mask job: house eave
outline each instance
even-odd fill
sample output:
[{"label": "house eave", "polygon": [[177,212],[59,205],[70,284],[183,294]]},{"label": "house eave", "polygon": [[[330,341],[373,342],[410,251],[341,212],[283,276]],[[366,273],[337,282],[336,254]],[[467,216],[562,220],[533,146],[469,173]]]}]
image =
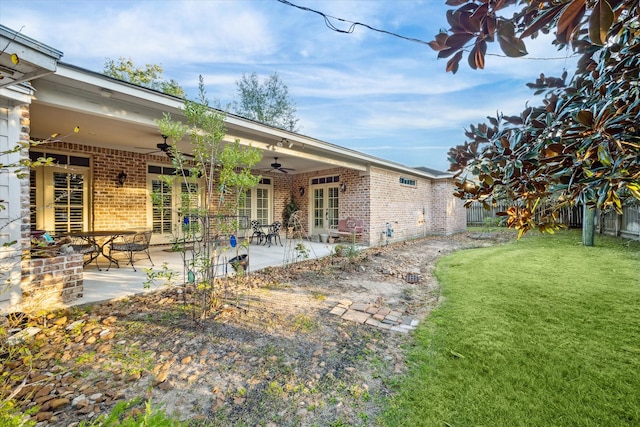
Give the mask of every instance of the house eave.
[{"label": "house eave", "polygon": [[[143,126],[148,136],[159,131],[150,117],[160,118],[163,112],[170,113],[174,119],[184,120],[183,109],[185,100],[65,63],[59,63],[58,69],[54,75],[48,76],[39,83],[43,89],[48,86],[50,90],[42,90],[38,100],[43,105],[63,105],[70,110],[89,112],[95,116],[106,114],[116,119],[132,123],[136,122]],[[264,151],[267,165],[271,162],[270,157],[291,158],[296,157],[317,165],[347,168],[367,173],[373,166],[408,175],[435,180],[452,178],[452,175],[421,171],[405,165],[376,157],[314,138],[257,122],[226,112],[227,140],[231,143],[237,139],[244,145],[249,145]],[[128,106],[124,114],[109,106],[118,102],[125,102]],[[276,145],[284,139],[294,144],[292,148]],[[141,142],[132,142],[132,146],[141,147]],[[151,149],[156,143],[148,143]]]},{"label": "house eave", "polygon": [[[17,85],[23,82],[30,81],[55,72],[57,67],[57,63],[64,54],[60,51],[55,49],[4,26],[0,25],[0,45],[4,48],[0,55],[0,88]],[[18,58],[18,63],[14,63],[11,58],[14,53]]]}]

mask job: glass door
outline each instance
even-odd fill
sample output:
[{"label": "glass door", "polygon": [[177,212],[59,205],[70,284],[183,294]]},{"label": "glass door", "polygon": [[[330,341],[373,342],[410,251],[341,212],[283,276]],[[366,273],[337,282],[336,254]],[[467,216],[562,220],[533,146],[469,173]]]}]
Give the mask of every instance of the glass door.
[{"label": "glass door", "polygon": [[[201,187],[198,182],[188,182],[172,174],[174,169],[164,168],[158,173],[148,174],[148,184],[151,197],[151,227],[153,231],[152,244],[170,243],[176,237],[184,231],[180,228],[184,225],[185,212],[197,211],[201,203]],[[149,167],[149,171],[158,172],[150,167]]]},{"label": "glass door", "polygon": [[[271,186],[262,184],[254,189],[247,190],[246,194],[239,207],[238,215],[245,217],[249,222],[252,220],[256,220],[261,224],[271,224],[271,219],[270,214],[272,210],[270,194]],[[243,226],[241,223],[241,228],[248,228],[250,225]]]},{"label": "glass door", "polygon": [[56,233],[66,233],[72,231],[81,231],[89,229],[89,171],[78,168],[74,171],[70,168],[44,167],[32,171],[30,182],[31,186],[30,197],[32,227]]},{"label": "glass door", "polygon": [[312,229],[312,234],[326,234],[331,225],[336,225],[338,221],[339,207],[339,188],[336,182],[331,184],[312,186],[312,204],[313,208],[311,214]]}]

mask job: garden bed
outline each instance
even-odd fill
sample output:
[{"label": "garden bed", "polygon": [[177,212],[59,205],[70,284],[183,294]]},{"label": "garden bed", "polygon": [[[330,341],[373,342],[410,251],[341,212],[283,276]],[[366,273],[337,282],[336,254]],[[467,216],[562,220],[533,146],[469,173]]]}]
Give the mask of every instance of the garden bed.
[{"label": "garden bed", "polygon": [[[402,346],[412,340],[411,334],[390,331],[331,315],[330,310],[344,300],[381,306],[422,319],[439,303],[439,289],[431,273],[437,257],[461,248],[477,246],[478,242],[460,235],[447,238],[434,238],[370,249],[350,257],[333,257],[301,263],[284,269],[271,268],[238,280],[237,297],[220,308],[213,319],[195,323],[184,310],[182,289],[174,288],[85,308],[58,312],[33,320],[30,325],[41,329],[26,343],[35,355],[26,387],[19,391],[18,402],[23,409],[39,405],[34,417],[46,425],[64,425],[108,413],[116,402],[151,397],[152,402],[177,418],[202,421],[208,425],[233,425],[239,423],[267,426],[371,425],[382,411],[392,391],[393,378],[405,370]],[[27,370],[21,357],[3,361],[2,369],[14,373],[15,383],[5,385],[5,394],[13,390]],[[418,284],[406,281],[407,273],[421,276]]]}]

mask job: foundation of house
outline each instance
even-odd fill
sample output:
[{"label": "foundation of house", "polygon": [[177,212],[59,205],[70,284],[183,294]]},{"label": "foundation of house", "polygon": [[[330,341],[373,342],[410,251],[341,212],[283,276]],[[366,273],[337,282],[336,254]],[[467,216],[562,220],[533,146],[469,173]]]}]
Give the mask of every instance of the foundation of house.
[{"label": "foundation of house", "polygon": [[73,254],[63,254],[52,257],[26,259],[22,261],[22,279],[21,284],[22,296],[21,311],[36,310],[43,310],[70,304],[83,297],[83,254]]}]

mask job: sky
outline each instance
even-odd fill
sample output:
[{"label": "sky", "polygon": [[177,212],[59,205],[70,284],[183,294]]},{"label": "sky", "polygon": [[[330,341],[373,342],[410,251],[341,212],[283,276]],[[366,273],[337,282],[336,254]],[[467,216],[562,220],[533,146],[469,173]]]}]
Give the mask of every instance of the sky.
[{"label": "sky", "polygon": [[[437,53],[427,45],[443,27],[447,29],[445,0],[294,0],[290,2],[342,20],[330,19],[330,24],[347,31],[352,22],[360,22],[374,28],[425,42],[416,42],[359,26],[350,34],[330,30],[321,15],[273,0],[145,0],[61,1],[3,0],[0,4],[0,24],[63,52],[62,62],[102,73],[107,59],[129,58],[138,66],[157,64],[163,66],[163,78],[177,80],[191,100],[196,98],[199,75],[203,77],[207,96],[211,104],[225,106],[238,98],[236,82],[245,74],[257,73],[261,79],[277,73],[286,85],[297,112],[300,134],[413,167],[422,166],[444,171],[448,170],[447,150],[465,142],[464,129],[499,113],[518,115],[528,103],[538,106],[542,100],[524,85],[540,75],[559,76],[566,67],[570,74],[574,67],[567,51],[558,51],[546,37],[527,41],[528,56],[522,59],[487,56],[485,70],[470,70],[464,58],[457,74],[445,73],[446,59],[437,60]],[[501,54],[497,46],[489,47],[488,53]]]}]

